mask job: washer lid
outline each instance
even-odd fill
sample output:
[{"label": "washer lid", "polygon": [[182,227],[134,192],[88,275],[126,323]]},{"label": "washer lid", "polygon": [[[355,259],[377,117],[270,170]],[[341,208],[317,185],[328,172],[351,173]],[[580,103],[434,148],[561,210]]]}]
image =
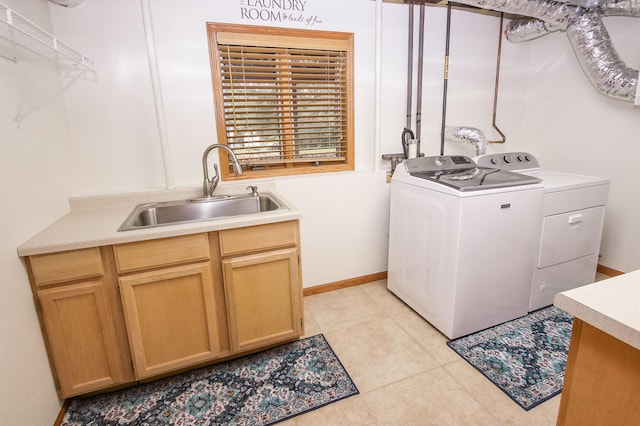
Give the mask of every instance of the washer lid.
[{"label": "washer lid", "polygon": [[478,167],[470,158],[463,156],[439,156],[435,157],[424,157],[405,161],[405,166],[410,176],[427,180],[451,187],[459,191],[469,191],[498,188],[540,183],[540,179],[535,177],[509,171],[485,167]]}]

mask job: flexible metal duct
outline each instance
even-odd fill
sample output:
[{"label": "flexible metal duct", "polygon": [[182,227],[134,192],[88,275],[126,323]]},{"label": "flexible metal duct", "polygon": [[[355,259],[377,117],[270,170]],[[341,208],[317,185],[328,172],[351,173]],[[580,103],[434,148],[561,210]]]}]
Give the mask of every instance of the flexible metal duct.
[{"label": "flexible metal duct", "polygon": [[594,10],[590,10],[577,18],[567,29],[567,35],[570,41],[583,69],[587,74],[596,88],[608,96],[633,102],[635,99],[638,81],[638,71],[628,67],[619,57],[612,44],[607,31],[603,24],[599,13]]},{"label": "flexible metal duct", "polygon": [[599,6],[608,2],[614,1],[616,0],[555,0],[557,1],[574,5],[581,6],[589,8],[594,8]]},{"label": "flexible metal duct", "polygon": [[510,41],[525,41],[541,36],[551,31],[565,30],[573,48],[586,75],[600,92],[614,98],[635,102],[638,90],[638,70],[627,67],[615,50],[599,14],[610,15],[639,16],[638,0],[624,0],[620,2],[605,3],[595,9],[547,0],[461,0],[457,2],[481,8],[522,15],[533,18],[519,21],[505,31]]},{"label": "flexible metal duct", "polygon": [[85,1],[86,0],[48,0],[51,2],[57,5],[59,5],[65,7],[74,7],[79,5]]},{"label": "flexible metal duct", "polygon": [[472,144],[474,147],[476,156],[485,154],[488,142],[485,136],[481,130],[473,127],[466,127],[462,126],[458,127],[450,126],[446,126],[444,134],[444,139],[456,142],[463,142]]},{"label": "flexible metal duct", "polygon": [[640,0],[620,0],[607,3],[597,8],[598,11],[604,16],[628,16],[635,17],[640,16]]},{"label": "flexible metal duct", "polygon": [[532,40],[553,31],[547,23],[541,20],[533,18],[520,18],[512,21],[508,24],[505,30],[505,35],[508,40],[512,42],[520,42]]},{"label": "flexible metal duct", "polygon": [[[510,41],[517,42],[528,41],[546,34],[550,32],[560,30],[562,27],[534,18],[518,18],[510,22],[507,26],[505,33],[506,38]],[[613,1],[603,4],[595,9],[603,16],[624,16],[635,17],[640,16],[640,0],[621,0],[619,1]]]}]

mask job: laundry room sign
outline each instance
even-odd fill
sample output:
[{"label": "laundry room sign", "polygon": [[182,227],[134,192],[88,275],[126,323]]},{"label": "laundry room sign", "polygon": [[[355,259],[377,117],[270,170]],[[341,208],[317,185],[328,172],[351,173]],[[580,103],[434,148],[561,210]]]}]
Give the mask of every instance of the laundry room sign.
[{"label": "laundry room sign", "polygon": [[239,0],[240,12],[241,19],[251,21],[267,23],[299,23],[308,26],[314,26],[322,23],[322,20],[307,9],[312,0]]}]

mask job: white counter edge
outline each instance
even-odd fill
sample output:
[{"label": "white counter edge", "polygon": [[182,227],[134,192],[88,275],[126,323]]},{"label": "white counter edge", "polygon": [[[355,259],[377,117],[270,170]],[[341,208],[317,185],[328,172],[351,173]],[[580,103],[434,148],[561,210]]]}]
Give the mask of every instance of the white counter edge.
[{"label": "white counter edge", "polygon": [[[146,202],[173,200],[187,198],[195,193],[193,189],[153,191],[125,194],[103,195],[92,197],[80,197],[70,200],[71,211],[19,246],[16,251],[20,257],[49,253],[162,238],[241,227],[251,226],[300,219],[302,215],[291,203],[274,190],[272,185],[262,183],[258,189],[270,191],[289,208],[287,210],[259,213],[199,222],[153,227],[146,229],[123,231],[116,231],[135,205]],[[230,193],[241,193],[245,186],[239,191],[234,187]]]},{"label": "white counter edge", "polygon": [[640,350],[640,270],[636,271],[563,292],[556,295],[554,305],[581,320],[626,343],[635,348]]}]

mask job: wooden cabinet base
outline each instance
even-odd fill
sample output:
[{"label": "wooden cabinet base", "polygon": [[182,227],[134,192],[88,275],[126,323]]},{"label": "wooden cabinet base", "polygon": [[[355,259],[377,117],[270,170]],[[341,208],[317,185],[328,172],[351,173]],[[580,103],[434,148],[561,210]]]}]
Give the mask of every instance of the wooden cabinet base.
[{"label": "wooden cabinet base", "polygon": [[199,263],[135,274],[119,278],[124,314],[128,332],[135,372],[137,379],[148,378],[213,359],[220,355],[214,296],[214,285],[208,263]]},{"label": "wooden cabinet base", "polygon": [[618,426],[629,425],[637,425],[640,418],[640,351],[602,331],[580,320],[575,317],[557,425],[614,425]]},{"label": "wooden cabinet base", "polygon": [[227,300],[228,318],[232,352],[240,352],[258,348],[293,339],[301,335],[302,326],[301,301],[299,279],[298,257],[296,248],[287,249],[230,258],[223,260],[224,281]]},{"label": "wooden cabinet base", "polygon": [[103,281],[98,281],[83,283],[39,291],[38,295],[42,306],[43,319],[50,341],[49,346],[56,368],[61,395],[67,397],[81,394],[127,382],[133,379],[127,364],[122,363],[121,348],[110,316],[111,310]]},{"label": "wooden cabinet base", "polygon": [[32,256],[27,259],[28,272],[51,362],[62,398],[111,390],[234,357],[298,338],[304,333],[299,238],[299,224],[297,220],[193,234]]}]

